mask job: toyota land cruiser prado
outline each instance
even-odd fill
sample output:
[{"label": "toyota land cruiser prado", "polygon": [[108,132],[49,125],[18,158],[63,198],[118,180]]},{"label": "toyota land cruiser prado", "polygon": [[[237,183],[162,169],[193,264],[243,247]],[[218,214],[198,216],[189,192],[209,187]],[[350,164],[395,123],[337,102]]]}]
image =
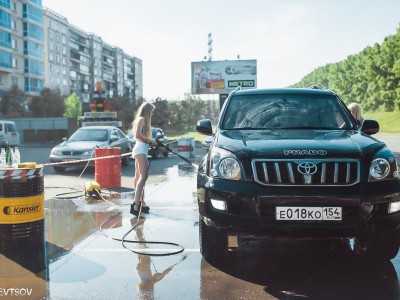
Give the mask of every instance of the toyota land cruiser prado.
[{"label": "toyota land cruiser prado", "polygon": [[197,177],[199,215],[199,230],[201,253],[206,259],[215,260],[222,256],[228,248],[228,235],[296,239],[353,239],[353,253],[362,258],[382,261],[394,258],[399,250],[400,210],[400,184],[399,171],[394,154],[385,144],[371,136],[379,131],[379,124],[373,120],[365,120],[360,126],[338,95],[331,90],[286,88],[275,89],[236,90],[230,94],[222,107],[219,120],[214,135],[210,119],[197,122],[197,132],[215,136],[207,154],[200,164]]}]

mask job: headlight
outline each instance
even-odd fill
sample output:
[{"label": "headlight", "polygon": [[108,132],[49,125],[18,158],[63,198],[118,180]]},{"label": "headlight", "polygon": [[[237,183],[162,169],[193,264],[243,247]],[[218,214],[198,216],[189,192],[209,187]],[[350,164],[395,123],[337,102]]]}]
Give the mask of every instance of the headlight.
[{"label": "headlight", "polygon": [[394,153],[386,147],[376,153],[374,158],[372,160],[369,170],[369,181],[395,180],[400,180],[399,174],[399,170]]},{"label": "headlight", "polygon": [[61,154],[61,150],[57,149],[53,149],[51,152],[51,155],[58,156],[62,155]]},{"label": "headlight", "polygon": [[212,149],[210,156],[210,175],[214,177],[219,177],[224,179],[233,180],[242,180],[243,176],[242,175],[242,169],[241,165],[235,155],[230,152],[217,147]]},{"label": "headlight", "polygon": [[390,166],[389,162],[385,159],[381,158],[377,158],[373,160],[370,167],[370,174],[374,179],[378,179],[379,180],[385,178],[390,172]]},{"label": "headlight", "polygon": [[81,155],[86,156],[91,156],[93,152],[93,150],[89,150],[82,153],[84,154]]}]

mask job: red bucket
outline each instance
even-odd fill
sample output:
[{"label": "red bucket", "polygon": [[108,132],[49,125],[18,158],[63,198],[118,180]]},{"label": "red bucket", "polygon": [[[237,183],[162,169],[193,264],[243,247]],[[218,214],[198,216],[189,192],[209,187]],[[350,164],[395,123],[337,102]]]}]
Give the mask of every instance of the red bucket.
[{"label": "red bucket", "polygon": [[109,156],[114,156],[109,158],[97,159],[95,161],[95,181],[100,184],[101,188],[121,188],[121,150],[118,146],[113,148],[95,148],[95,157],[98,158]]}]

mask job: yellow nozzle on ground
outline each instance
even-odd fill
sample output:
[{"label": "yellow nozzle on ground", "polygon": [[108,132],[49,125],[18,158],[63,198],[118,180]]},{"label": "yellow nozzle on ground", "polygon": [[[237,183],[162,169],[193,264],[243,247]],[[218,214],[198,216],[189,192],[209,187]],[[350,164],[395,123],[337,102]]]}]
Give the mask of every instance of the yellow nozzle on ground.
[{"label": "yellow nozzle on ground", "polygon": [[92,182],[85,182],[85,194],[90,196],[93,197],[98,197],[101,191],[101,187],[100,184],[94,181],[90,181]]}]

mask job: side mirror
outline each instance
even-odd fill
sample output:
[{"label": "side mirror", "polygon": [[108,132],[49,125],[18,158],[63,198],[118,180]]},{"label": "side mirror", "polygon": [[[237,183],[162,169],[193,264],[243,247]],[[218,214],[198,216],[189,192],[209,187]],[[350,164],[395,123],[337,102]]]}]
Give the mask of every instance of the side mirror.
[{"label": "side mirror", "polygon": [[197,122],[196,129],[199,133],[207,135],[212,135],[213,133],[212,128],[212,124],[210,119],[202,119]]},{"label": "side mirror", "polygon": [[110,141],[111,142],[109,143],[114,142],[118,141],[118,137],[114,135],[112,136],[111,136]]},{"label": "side mirror", "polygon": [[377,121],[373,120],[367,120],[369,119],[365,120],[364,120],[361,127],[361,131],[369,135],[375,134],[379,132],[379,124]]}]

